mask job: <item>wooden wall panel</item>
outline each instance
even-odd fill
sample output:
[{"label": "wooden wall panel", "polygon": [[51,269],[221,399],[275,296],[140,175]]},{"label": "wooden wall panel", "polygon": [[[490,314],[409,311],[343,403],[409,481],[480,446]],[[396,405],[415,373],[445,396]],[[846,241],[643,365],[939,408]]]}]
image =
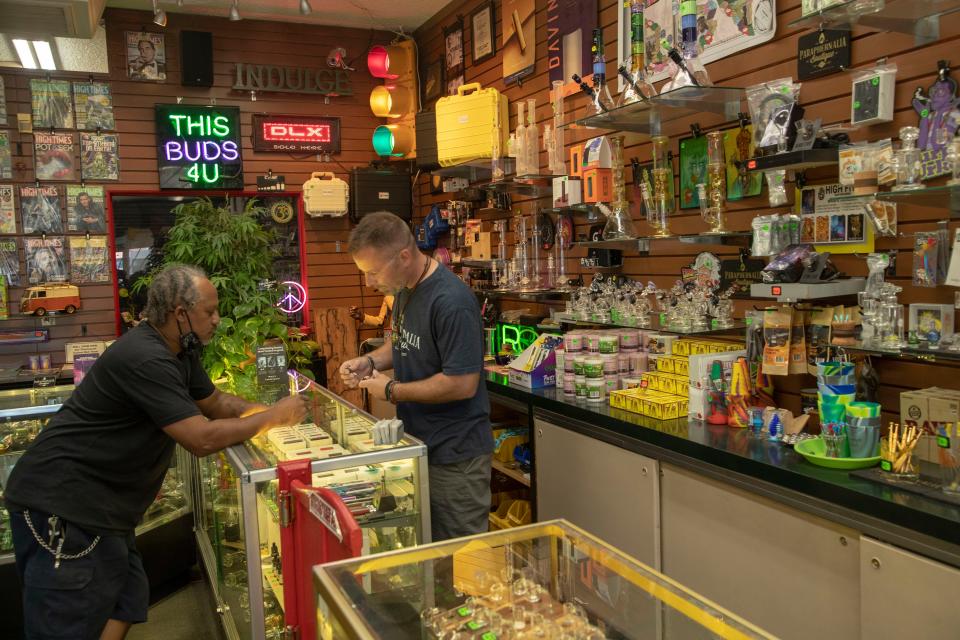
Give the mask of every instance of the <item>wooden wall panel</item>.
[{"label": "wooden wall panel", "polygon": [[[850,136],[854,141],[896,137],[900,127],[917,123],[910,99],[916,86],[928,87],[935,77],[937,59],[950,59],[960,41],[960,13],[941,18],[941,40],[926,46],[916,46],[911,35],[881,32],[857,26],[852,31],[852,66],[867,68],[882,56],[898,65],[894,122],[861,129]],[[742,87],[796,74],[797,39],[810,31],[786,26],[800,15],[800,0],[777,0],[777,34],[773,41],[706,65],[715,84]],[[541,126],[552,121],[546,54],[548,0],[537,0],[536,59],[535,74],[520,85],[504,85],[500,54],[478,65],[471,64],[471,30],[465,25],[466,82],[475,82],[504,91],[510,101],[511,131],[516,125],[515,101],[536,98],[536,119]],[[653,242],[651,256],[625,255],[623,274],[645,281],[651,280],[661,286],[671,283],[700,250],[709,250],[723,257],[737,255],[733,247],[699,247],[666,241]],[[874,359],[882,380],[881,397],[890,416],[899,410],[899,391],[934,385],[956,385],[957,367]],[[824,125],[849,121],[851,74],[842,73],[804,82],[800,96],[808,117],[823,119]],[[912,237],[878,239],[878,250],[899,249],[896,277],[891,280],[903,288],[902,302],[953,303],[953,288],[924,289],[911,286]],[[429,62],[443,57],[442,30],[459,16],[468,16],[481,0],[453,4],[416,31],[422,61]],[[790,188],[790,206],[770,210],[765,189],[759,197],[728,203],[729,228],[747,231],[754,216],[792,209],[793,194]],[[615,46],[619,0],[599,0],[599,25],[603,30],[608,53],[607,78],[616,77]],[[670,136],[673,154],[677,157],[679,139],[690,135],[690,126],[697,121],[705,131],[734,127],[718,115],[703,114],[675,121],[664,126],[664,133]],[[899,214],[903,234],[933,229],[936,221],[949,217],[941,210],[901,206]],[[778,382],[782,404],[798,410],[800,388],[814,386],[812,377],[792,377]],[[675,233],[695,233],[707,229],[696,210],[678,210],[670,225]],[[630,132],[626,132],[624,158],[638,157],[643,162],[650,160],[651,145]],[[448,199],[443,194],[431,195],[429,182],[423,178],[415,189],[421,219],[433,204]],[[866,275],[866,265],[860,256],[834,256],[838,268],[850,275]],[[587,115],[586,98],[578,96],[564,100],[566,120]],[[836,183],[836,169],[826,168],[807,172],[808,184]],[[582,272],[587,281],[593,274],[578,267],[585,250],[573,249],[566,260],[568,274]],[[516,197],[513,208],[527,215],[540,206],[549,206],[548,201]],[[594,130],[566,130],[566,142],[568,147],[600,133]],[[504,301],[504,308],[546,310],[544,306],[524,301]],[[634,203],[634,218],[640,235],[650,234],[650,228],[637,218],[638,206]],[[737,301],[738,313],[754,304],[765,304],[759,301]],[[576,234],[586,234],[588,226],[577,219]],[[500,49],[500,18],[497,10],[496,38]],[[546,172],[546,154],[541,150],[540,167]]]},{"label": "wooden wall panel", "polygon": [[[286,176],[288,187],[295,190],[315,171],[332,171],[345,180],[351,168],[368,165],[375,157],[369,140],[373,130],[382,121],[374,117],[368,106],[369,93],[378,82],[366,70],[365,55],[371,44],[387,44],[394,35],[380,31],[249,20],[233,23],[224,18],[170,13],[166,29],[153,26],[149,12],[108,9],[105,15],[110,74],[95,79],[111,82],[120,144],[121,181],[104,184],[109,191],[158,190],[153,105],[181,100],[186,104],[226,104],[240,107],[246,189],[255,190],[256,177],[269,171]],[[375,291],[362,287],[360,275],[345,250],[350,228],[348,220],[306,218],[307,241],[307,273],[312,308],[358,305],[375,314],[383,298]],[[350,73],[353,95],[331,98],[327,104],[321,96],[260,92],[253,101],[249,92],[232,91],[235,62],[325,68],[327,54],[336,46],[344,46],[355,72]],[[254,153],[250,143],[252,113],[297,114],[341,117],[342,151],[326,164],[313,155]],[[24,364],[28,353],[51,352],[55,363],[63,360],[63,343],[77,339],[111,339],[114,335],[113,287],[82,287],[83,310],[74,317],[55,319],[49,344],[0,347],[0,367]],[[8,118],[0,127],[10,127],[15,184],[33,183],[32,137],[16,132],[16,113],[30,113],[29,79],[38,75],[4,69]],[[126,80],[124,32],[145,30],[162,32],[166,35],[167,77],[164,83],[134,82]],[[213,32],[214,86],[208,89],[180,86],[179,33],[182,29]],[[11,320],[0,321],[0,330],[33,326],[35,321],[14,313],[23,288],[11,290]],[[87,79],[87,74],[56,74],[65,79]],[[22,240],[17,238],[22,260]],[[370,337],[374,332],[363,332],[362,337]]]}]

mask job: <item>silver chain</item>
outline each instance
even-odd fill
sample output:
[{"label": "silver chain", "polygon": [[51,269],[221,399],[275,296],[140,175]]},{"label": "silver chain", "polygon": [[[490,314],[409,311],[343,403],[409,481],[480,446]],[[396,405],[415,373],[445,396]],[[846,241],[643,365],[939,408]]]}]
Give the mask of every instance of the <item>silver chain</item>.
[{"label": "silver chain", "polygon": [[56,565],[59,566],[60,560],[70,560],[82,558],[92,552],[101,539],[101,535],[97,535],[89,546],[85,549],[75,554],[63,554],[59,551],[65,540],[65,535],[61,537],[61,540],[56,551],[52,548],[40,537],[35,528],[30,517],[29,511],[24,510],[23,514],[28,527],[36,540],[41,547],[56,557]]}]

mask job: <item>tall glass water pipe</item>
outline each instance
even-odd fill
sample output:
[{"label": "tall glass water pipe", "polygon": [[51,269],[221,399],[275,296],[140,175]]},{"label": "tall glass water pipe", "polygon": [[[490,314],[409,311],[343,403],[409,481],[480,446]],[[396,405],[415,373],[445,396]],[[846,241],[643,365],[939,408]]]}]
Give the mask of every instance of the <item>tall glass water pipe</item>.
[{"label": "tall glass water pipe", "polygon": [[636,234],[630,210],[630,203],[626,196],[626,192],[623,159],[623,136],[613,136],[609,139],[611,143],[612,165],[613,199],[611,206],[612,210],[608,217],[601,235],[604,240],[615,240],[636,238]]},{"label": "tall glass water pipe", "polygon": [[601,103],[592,87],[585,82],[583,80],[579,75],[573,73],[572,77],[573,81],[577,83],[581,90],[590,100],[591,107],[595,114],[602,114],[607,112],[608,108]]},{"label": "tall glass water pipe", "polygon": [[897,182],[892,190],[914,190],[923,188],[923,184],[921,179],[922,169],[920,161],[920,150],[916,147],[919,136],[919,131],[917,127],[908,126],[900,129],[901,147],[895,154],[895,163],[897,175]]},{"label": "tall glass water pipe", "polygon": [[515,132],[514,151],[516,158],[515,165],[515,171],[517,175],[521,175],[529,173],[527,170],[527,128],[524,117],[524,102],[521,100],[516,102],[517,110],[517,124]]},{"label": "tall glass water pipe", "polygon": [[699,200],[703,219],[710,225],[709,234],[719,234],[726,233],[724,204],[725,200],[725,176],[726,170],[722,132],[712,132],[707,135],[707,183],[697,185]]},{"label": "tall glass water pipe", "polygon": [[645,78],[645,55],[643,35],[643,12],[645,0],[630,0],[631,52],[631,65],[629,73],[624,65],[617,69],[626,85],[621,97],[621,105],[630,104],[656,95],[656,91]]},{"label": "tall glass water pipe", "polygon": [[565,291],[569,289],[569,280],[566,271],[566,244],[568,240],[564,232],[565,226],[562,221],[563,213],[561,212],[558,216],[557,223],[555,227],[555,241],[554,245],[555,259],[555,288],[561,291]]},{"label": "tall glass water pipe", "polygon": [[[526,174],[539,174],[539,130],[536,121],[536,102],[534,98],[527,99],[527,139],[526,150],[527,154],[526,161]],[[518,172],[518,175],[523,175]]]},{"label": "tall glass water pipe", "polygon": [[655,136],[651,139],[653,162],[653,184],[651,188],[641,184],[641,188],[648,211],[648,218],[655,231],[654,235],[658,237],[665,237],[671,235],[668,222],[669,214],[673,211],[674,205],[672,194],[673,170],[669,152],[669,138],[665,136]]},{"label": "tall glass water pipe", "polygon": [[681,0],[680,5],[680,13],[682,48],[683,58],[687,69],[693,76],[700,86],[712,86],[711,82],[705,68],[699,58],[698,51],[698,41],[697,4],[696,0]]},{"label": "tall glass water pipe", "polygon": [[553,140],[552,148],[548,156],[548,164],[550,172],[554,175],[566,175],[566,170],[564,156],[565,146],[563,124],[564,109],[563,100],[563,82],[558,80],[552,83],[553,89],[553,132],[552,130]]},{"label": "tall glass water pipe", "polygon": [[606,82],[606,64],[602,29],[597,28],[593,30],[593,36],[591,49],[593,65],[593,88],[596,99],[607,112],[615,107],[614,103]]}]

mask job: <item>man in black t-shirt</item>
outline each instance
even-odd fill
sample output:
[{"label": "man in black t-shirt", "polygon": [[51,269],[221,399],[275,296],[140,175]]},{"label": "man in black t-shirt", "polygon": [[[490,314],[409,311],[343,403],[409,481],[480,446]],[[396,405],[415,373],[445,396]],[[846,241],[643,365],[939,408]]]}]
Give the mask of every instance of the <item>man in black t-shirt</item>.
[{"label": "man in black t-shirt", "polygon": [[253,404],[216,389],[200,365],[200,348],[211,340],[219,322],[217,291],[200,269],[183,265],[171,265],[155,276],[149,291],[145,322],[123,335],[98,358],[85,378],[15,465],[5,489],[18,571],[23,582],[26,638],[123,639],[131,624],[147,620],[148,586],[133,531],[157,494],[177,444],[202,457],[249,438],[270,427],[299,424],[307,413],[304,397],[290,396],[269,407]]},{"label": "man in black t-shirt", "polygon": [[[346,385],[365,388],[375,397],[396,403],[397,413],[407,431],[427,444],[432,534],[433,541],[487,532],[490,503],[490,478],[493,444],[486,387],[481,380],[483,365],[483,331],[479,306],[472,291],[447,269],[418,250],[409,227],[398,217],[384,211],[365,216],[350,235],[349,250],[356,265],[365,274],[367,286],[375,287],[385,295],[394,295],[392,341],[369,354],[343,362],[339,372]],[[378,373],[393,367],[395,379]]]}]

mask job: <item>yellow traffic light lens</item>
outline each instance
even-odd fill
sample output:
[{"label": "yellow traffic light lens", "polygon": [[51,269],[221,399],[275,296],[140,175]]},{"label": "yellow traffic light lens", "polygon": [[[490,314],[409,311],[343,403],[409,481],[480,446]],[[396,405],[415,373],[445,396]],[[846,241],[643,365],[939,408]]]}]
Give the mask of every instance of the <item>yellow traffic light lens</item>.
[{"label": "yellow traffic light lens", "polygon": [[374,115],[378,117],[393,118],[397,118],[406,114],[411,108],[410,93],[408,89],[384,85],[375,87],[370,94],[370,107]]}]

